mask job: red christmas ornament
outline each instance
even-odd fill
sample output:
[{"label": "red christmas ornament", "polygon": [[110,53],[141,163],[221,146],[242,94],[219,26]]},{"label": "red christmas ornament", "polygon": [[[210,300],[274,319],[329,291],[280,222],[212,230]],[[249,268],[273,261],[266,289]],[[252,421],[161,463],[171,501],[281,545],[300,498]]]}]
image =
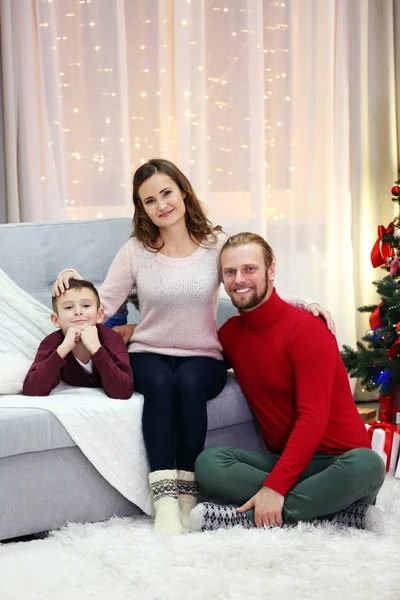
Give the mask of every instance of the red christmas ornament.
[{"label": "red christmas ornament", "polygon": [[391,190],[392,195],[395,196],[400,196],[400,187],[396,185],[397,186],[394,186]]}]

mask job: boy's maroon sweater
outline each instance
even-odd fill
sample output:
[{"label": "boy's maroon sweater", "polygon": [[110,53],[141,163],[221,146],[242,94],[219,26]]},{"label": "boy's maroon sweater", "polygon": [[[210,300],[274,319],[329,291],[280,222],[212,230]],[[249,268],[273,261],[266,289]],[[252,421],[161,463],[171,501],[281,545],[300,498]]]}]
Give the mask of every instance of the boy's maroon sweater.
[{"label": "boy's maroon sweater", "polygon": [[106,394],[111,398],[126,399],[130,398],[133,392],[133,374],[130,364],[128,352],[122,337],[111,329],[102,325],[97,325],[101,346],[97,352],[92,355],[93,372],[89,373],[79,364],[71,352],[63,358],[57,353],[57,349],[65,338],[61,330],[55,332],[46,337],[40,344],[34,361],[25,379],[23,387],[23,394],[30,396],[46,396],[62,381],[72,386],[93,387],[103,387]]}]

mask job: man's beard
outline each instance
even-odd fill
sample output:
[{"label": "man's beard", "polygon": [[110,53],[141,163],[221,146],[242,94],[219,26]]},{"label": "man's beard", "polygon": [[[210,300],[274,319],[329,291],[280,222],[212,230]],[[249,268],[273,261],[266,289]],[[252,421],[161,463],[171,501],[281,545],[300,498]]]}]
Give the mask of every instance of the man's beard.
[{"label": "man's beard", "polygon": [[269,286],[265,285],[264,290],[260,293],[258,295],[256,289],[253,289],[252,293],[250,297],[240,297],[240,294],[229,295],[234,306],[241,310],[249,310],[254,308],[261,304],[267,294]]}]

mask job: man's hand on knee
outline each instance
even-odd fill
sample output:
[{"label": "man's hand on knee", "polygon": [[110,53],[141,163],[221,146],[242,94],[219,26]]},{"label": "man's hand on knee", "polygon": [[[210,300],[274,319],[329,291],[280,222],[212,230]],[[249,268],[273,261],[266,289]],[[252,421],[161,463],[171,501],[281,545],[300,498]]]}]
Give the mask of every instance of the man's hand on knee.
[{"label": "man's hand on knee", "polygon": [[279,493],[265,486],[264,486],[246,503],[237,509],[237,512],[244,512],[254,508],[255,524],[257,527],[280,526],[282,525],[282,513],[285,497]]}]

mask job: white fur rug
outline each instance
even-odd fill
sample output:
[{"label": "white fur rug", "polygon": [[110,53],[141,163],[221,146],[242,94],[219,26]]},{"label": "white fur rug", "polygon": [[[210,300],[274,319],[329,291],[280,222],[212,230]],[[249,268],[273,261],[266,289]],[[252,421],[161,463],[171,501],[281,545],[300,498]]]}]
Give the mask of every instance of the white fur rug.
[{"label": "white fur rug", "polygon": [[400,599],[400,481],[388,478],[380,494],[378,505],[384,510],[383,531],[377,534],[352,530],[341,532],[330,526],[314,528],[304,524],[295,529],[239,530],[189,534],[167,539],[153,535],[149,517],[114,519],[104,523],[85,525],[73,524],[43,540],[0,545],[0,599],[5,600],[129,600],[266,600],[390,600]]}]

